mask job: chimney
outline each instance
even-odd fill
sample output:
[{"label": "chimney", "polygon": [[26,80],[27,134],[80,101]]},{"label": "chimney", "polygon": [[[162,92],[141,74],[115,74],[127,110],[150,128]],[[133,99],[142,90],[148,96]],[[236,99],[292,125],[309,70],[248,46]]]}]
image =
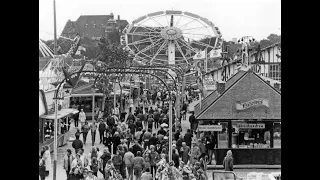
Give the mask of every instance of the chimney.
[{"label": "chimney", "polygon": [[225,82],[223,81],[217,81],[216,84],[216,89],[219,95],[221,95],[225,90]]},{"label": "chimney", "polygon": [[118,15],[118,21],[120,21],[120,15]]}]

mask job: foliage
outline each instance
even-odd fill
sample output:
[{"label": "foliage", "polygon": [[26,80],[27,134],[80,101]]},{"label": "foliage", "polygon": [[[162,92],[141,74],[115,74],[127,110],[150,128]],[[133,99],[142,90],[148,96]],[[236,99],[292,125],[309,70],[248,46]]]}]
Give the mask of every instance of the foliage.
[{"label": "foliage", "polygon": [[260,41],[261,49],[262,49],[269,46],[274,44],[277,43],[281,42],[281,35],[271,34],[266,38],[268,39],[264,39]]}]

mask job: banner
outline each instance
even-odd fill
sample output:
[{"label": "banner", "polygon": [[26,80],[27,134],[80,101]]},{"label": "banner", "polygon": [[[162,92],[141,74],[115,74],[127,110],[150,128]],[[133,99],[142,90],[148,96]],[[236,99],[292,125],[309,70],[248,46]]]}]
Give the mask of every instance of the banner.
[{"label": "banner", "polygon": [[236,102],[236,110],[243,110],[256,106],[264,105],[263,106],[269,107],[269,101],[267,99],[257,98],[259,99],[255,99],[247,102],[242,103],[238,102]]},{"label": "banner", "polygon": [[198,128],[199,131],[222,131],[222,125],[199,125]]},{"label": "banner", "polygon": [[240,123],[237,125],[239,129],[265,129],[265,124],[262,123],[258,124],[252,124],[244,123]]},{"label": "banner", "polygon": [[205,59],[205,51],[199,51],[199,52],[195,54],[193,58],[194,60]]},{"label": "banner", "polygon": [[222,49],[212,49],[209,54],[209,58],[211,59],[212,58],[220,58],[221,57]]}]

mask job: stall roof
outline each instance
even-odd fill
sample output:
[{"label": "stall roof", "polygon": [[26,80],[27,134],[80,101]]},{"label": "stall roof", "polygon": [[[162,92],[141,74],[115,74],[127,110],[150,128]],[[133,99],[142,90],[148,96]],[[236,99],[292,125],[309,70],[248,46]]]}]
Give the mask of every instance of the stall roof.
[{"label": "stall roof", "polygon": [[[68,108],[69,109],[64,109],[58,110],[58,114],[57,118],[59,119],[69,115],[72,114],[76,114],[74,113],[80,112],[76,109]],[[55,118],[55,113],[52,114],[39,116],[41,117],[39,118],[46,119],[50,119],[54,120]]]},{"label": "stall roof", "polygon": [[[226,82],[225,90],[220,96],[216,91],[212,92],[209,96],[202,100],[202,107],[200,111],[199,103],[195,108],[195,115],[197,119],[209,120],[218,119],[276,119],[281,120],[281,93],[265,81],[258,75],[251,70],[245,71],[241,70]],[[269,107],[261,106],[254,106],[246,109],[240,110],[236,110],[236,103],[242,103],[252,101],[250,100],[260,99],[260,98],[268,100],[269,104]]]},{"label": "stall roof", "polygon": [[[93,95],[92,91],[89,95],[89,93],[83,94],[72,94],[71,97],[89,97],[93,96]],[[94,93],[94,96],[103,96],[103,93]]]}]

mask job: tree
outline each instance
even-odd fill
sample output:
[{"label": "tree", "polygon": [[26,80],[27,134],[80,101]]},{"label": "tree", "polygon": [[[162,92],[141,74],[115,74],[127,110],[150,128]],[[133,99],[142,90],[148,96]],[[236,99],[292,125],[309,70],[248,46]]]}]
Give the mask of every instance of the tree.
[{"label": "tree", "polygon": [[[114,67],[112,68],[126,67],[130,66],[132,63],[133,58],[130,56],[129,52],[124,49],[124,47],[118,44],[118,45],[112,42],[112,40],[102,37],[98,45],[100,50],[99,55],[93,62],[94,67],[97,72],[102,72],[107,68]],[[112,92],[112,86],[111,82],[117,82],[115,81],[121,82],[125,76],[126,75],[122,74],[119,76],[113,75],[109,75],[101,74],[98,78],[96,84],[97,84],[97,88],[104,94],[103,101],[103,108],[106,115],[110,113],[111,109],[111,106],[104,106],[105,101],[107,96]]]},{"label": "tree", "polygon": [[281,42],[281,35],[271,34],[266,38],[273,43],[273,44]]}]

